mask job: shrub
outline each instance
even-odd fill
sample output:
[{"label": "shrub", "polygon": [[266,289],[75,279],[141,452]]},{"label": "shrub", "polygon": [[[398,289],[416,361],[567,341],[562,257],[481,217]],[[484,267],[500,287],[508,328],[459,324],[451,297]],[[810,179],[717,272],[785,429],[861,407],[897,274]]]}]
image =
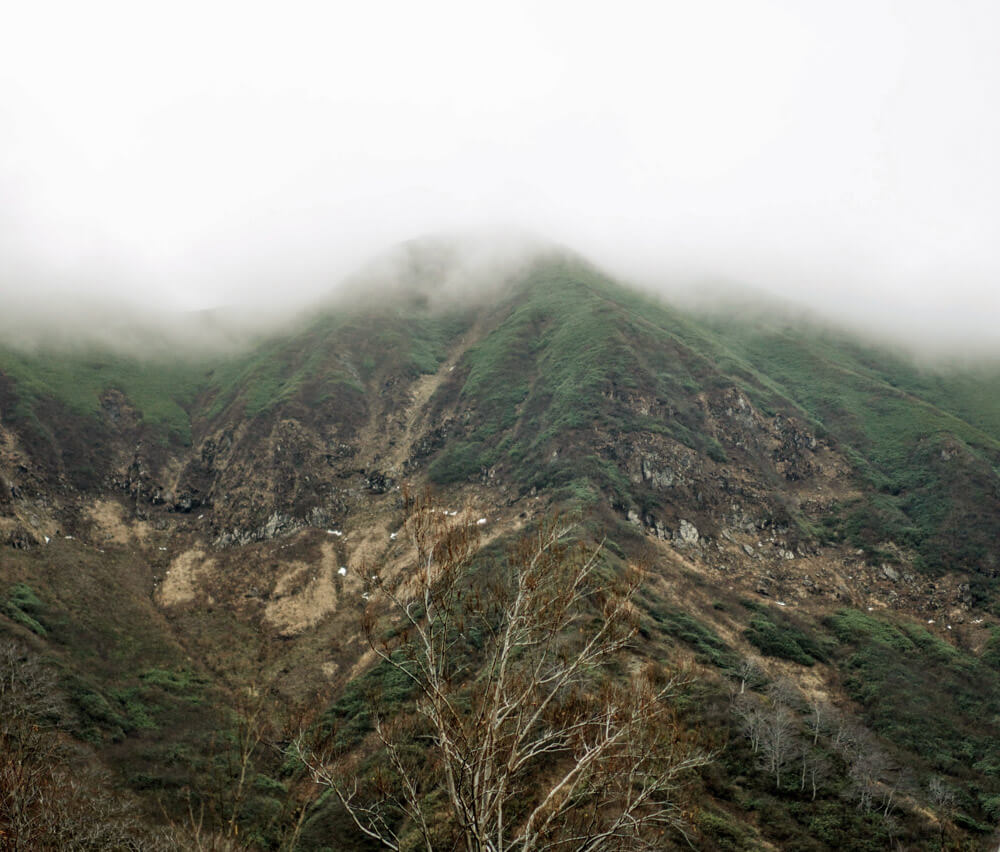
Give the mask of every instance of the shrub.
[{"label": "shrub", "polygon": [[789,660],[810,667],[817,661],[825,661],[827,656],[820,644],[797,627],[780,619],[776,614],[771,616],[759,614],[752,617],[749,627],[744,631],[745,637],[765,655]]}]

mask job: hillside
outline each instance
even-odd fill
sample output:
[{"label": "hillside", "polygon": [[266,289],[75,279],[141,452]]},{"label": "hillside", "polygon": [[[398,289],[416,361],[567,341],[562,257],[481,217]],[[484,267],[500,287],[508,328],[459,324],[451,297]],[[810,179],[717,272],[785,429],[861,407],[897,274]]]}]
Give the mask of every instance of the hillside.
[{"label": "hillside", "polygon": [[[390,707],[406,707],[411,698],[367,653],[359,625],[369,599],[368,573],[404,576],[414,557],[403,533],[407,494],[430,486],[443,509],[482,519],[483,554],[493,555],[557,510],[578,517],[583,541],[605,541],[609,572],[642,560],[648,577],[639,590],[639,657],[693,665],[699,685],[678,710],[712,747],[713,761],[701,774],[690,842],[700,849],[770,849],[993,848],[1000,807],[1000,369],[930,369],[843,333],[806,323],[684,311],[614,280],[578,257],[549,253],[474,296],[441,297],[449,260],[415,245],[402,272],[318,311],[301,328],[228,356],[131,357],[113,351],[0,350],[0,628],[54,668],[67,706],[50,724],[87,747],[87,760],[112,772],[103,784],[125,792],[146,825],[183,820],[189,794],[205,804],[213,829],[239,823],[248,848],[276,848],[295,824],[299,849],[364,848],[330,797],[315,799],[303,774],[275,749],[254,753],[255,782],[236,802],[210,791],[228,789],[249,687],[287,715],[299,704],[357,729],[345,744],[363,755],[371,744],[366,695],[378,686]],[[781,710],[807,747],[783,784],[761,766],[747,720]],[[856,753],[885,755],[863,786]]]}]

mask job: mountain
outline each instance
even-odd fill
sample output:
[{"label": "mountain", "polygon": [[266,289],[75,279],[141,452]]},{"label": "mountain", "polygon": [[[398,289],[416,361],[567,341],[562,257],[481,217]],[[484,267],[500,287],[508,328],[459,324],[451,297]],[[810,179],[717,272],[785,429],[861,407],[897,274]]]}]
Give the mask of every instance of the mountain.
[{"label": "mountain", "polygon": [[[366,718],[362,694],[386,678],[366,652],[360,625],[370,567],[401,576],[413,562],[401,531],[407,494],[429,485],[443,508],[482,518],[485,547],[498,549],[557,510],[579,518],[582,538],[605,543],[612,565],[641,559],[649,574],[637,600],[646,653],[694,665],[701,688],[682,712],[715,746],[690,842],[703,849],[790,848],[988,848],[1000,815],[1000,563],[1000,369],[932,368],[838,330],[773,310],[747,315],[687,311],[619,282],[570,252],[543,251],[504,273],[473,281],[447,246],[413,243],[292,329],[223,355],[208,347],[156,346],[137,356],[112,347],[0,349],[0,629],[56,669],[67,709],[52,725],[88,746],[88,760],[113,772],[109,784],[133,799],[143,821],[182,820],[188,788],[204,803],[229,770],[216,730],[238,729],[242,696],[263,684],[277,706],[320,706],[345,721]],[[788,708],[805,744],[809,708],[835,708],[839,728],[817,726],[810,747],[825,765],[815,796],[802,784],[773,784],[732,687],[739,682],[762,708]],[[260,749],[253,790],[235,807],[251,848],[274,848],[304,789],[279,754]],[[344,814],[325,799],[305,808],[298,849],[351,848]],[[862,795],[858,763],[837,745],[849,726],[886,759]],[[748,659],[762,676],[747,686]]]}]

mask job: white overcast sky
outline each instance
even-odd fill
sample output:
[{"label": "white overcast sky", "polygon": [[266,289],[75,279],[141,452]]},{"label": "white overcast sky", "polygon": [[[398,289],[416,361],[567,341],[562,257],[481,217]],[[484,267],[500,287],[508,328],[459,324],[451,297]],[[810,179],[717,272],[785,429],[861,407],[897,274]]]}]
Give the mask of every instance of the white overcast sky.
[{"label": "white overcast sky", "polygon": [[444,230],[514,225],[567,244],[624,275],[670,286],[680,280],[729,279],[799,299],[833,314],[919,334],[1000,342],[1000,49],[1000,3],[968,0],[787,0],[687,0],[683,2],[412,2],[32,2],[4,3],[0,25],[0,305],[32,304],[49,292],[123,295],[141,303],[187,307],[315,294],[368,257],[400,240]]}]

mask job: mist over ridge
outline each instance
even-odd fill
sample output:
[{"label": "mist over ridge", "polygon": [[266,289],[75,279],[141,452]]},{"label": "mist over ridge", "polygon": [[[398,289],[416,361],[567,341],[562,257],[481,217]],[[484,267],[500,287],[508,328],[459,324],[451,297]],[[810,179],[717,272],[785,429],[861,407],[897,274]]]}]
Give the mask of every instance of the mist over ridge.
[{"label": "mist over ridge", "polygon": [[[777,287],[766,280],[740,279],[680,264],[659,264],[622,258],[605,262],[521,229],[505,228],[444,232],[412,239],[375,254],[345,272],[335,263],[329,275],[313,274],[306,280],[262,288],[252,272],[247,273],[247,299],[194,310],[182,310],[167,301],[160,303],[134,295],[47,289],[43,283],[7,301],[0,317],[0,344],[24,351],[99,348],[134,357],[197,360],[244,351],[270,336],[292,334],[322,313],[356,309],[385,310],[417,296],[425,309],[440,310],[489,304],[510,284],[521,280],[550,260],[567,258],[693,315],[740,322],[766,331],[816,329],[894,351],[925,366],[958,367],[995,364],[1000,358],[1000,332],[990,311],[970,312],[959,304],[950,312],[901,300],[889,300],[848,281],[838,292],[789,286],[793,277],[776,272]],[[805,282],[812,271],[802,270]]]},{"label": "mist over ridge", "polygon": [[82,7],[57,0],[12,9],[0,40],[0,338],[25,341],[111,336],[149,346],[177,311],[215,310],[219,321],[192,336],[189,349],[210,336],[236,345],[248,330],[261,334],[327,297],[373,258],[419,234],[521,231],[573,248],[613,275],[683,304],[706,302],[707,282],[734,282],[865,334],[930,356],[990,354],[1000,349],[1000,261],[995,246],[1000,216],[1000,122],[991,106],[1000,94],[1000,61],[989,36],[1000,23],[996,3],[851,1],[828,7],[778,0],[749,4],[726,0],[696,4],[627,2],[617,10],[559,0],[469,8],[445,0],[371,8],[307,1],[278,15],[264,6],[178,3],[169,12],[108,0]]}]

